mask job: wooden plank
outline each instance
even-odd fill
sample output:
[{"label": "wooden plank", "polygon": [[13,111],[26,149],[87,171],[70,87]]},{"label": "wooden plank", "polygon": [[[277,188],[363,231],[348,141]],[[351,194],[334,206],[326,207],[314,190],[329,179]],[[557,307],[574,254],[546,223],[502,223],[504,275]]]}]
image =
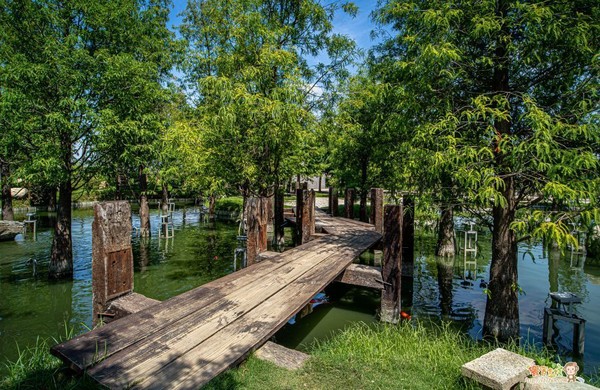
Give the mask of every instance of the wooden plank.
[{"label": "wooden plank", "polygon": [[[181,321],[169,327],[164,334],[157,333],[139,342],[116,355],[108,358],[88,370],[88,374],[92,376],[111,387],[119,384],[105,382],[99,375],[106,377],[112,382],[118,375],[120,384],[127,384],[143,373],[157,369],[165,363],[162,355],[168,352],[175,356],[194,346],[189,340],[190,338],[199,343],[252,309],[269,297],[308,271],[318,266],[318,262],[327,257],[340,252],[340,248],[353,245],[351,239],[339,237],[329,237],[330,243],[317,247],[311,255],[295,261],[285,273],[274,273],[256,282],[254,288],[237,290],[225,299],[214,303]],[[124,370],[122,362],[126,362],[128,369]]]},{"label": "wooden plank", "polygon": [[171,362],[159,371],[153,374],[152,378],[141,383],[136,387],[150,389],[158,389],[167,386],[171,388],[192,389],[198,388],[220,373],[234,364],[258,345],[263,343],[280,328],[298,311],[308,303],[315,293],[321,290],[327,285],[357,256],[369,247],[372,240],[365,237],[360,241],[356,239],[354,248],[345,248],[338,252],[329,256],[316,267],[282,289],[278,293],[255,308],[252,312],[218,332],[204,342]]},{"label": "wooden plank", "polygon": [[[226,298],[228,294],[235,290],[243,288],[247,285],[255,282],[272,273],[279,268],[289,266],[289,261],[282,257],[274,257],[252,266],[228,275],[165,301],[159,306],[144,310],[113,322],[108,326],[101,327],[81,335],[69,341],[57,345],[51,348],[51,353],[65,361],[71,362],[76,370],[82,371],[99,359],[105,358],[137,342],[142,338],[148,337],[165,328],[181,318],[196,312],[198,307],[204,307],[220,299]],[[310,250],[315,246],[319,245],[321,241],[313,241],[300,248],[294,248],[286,252],[286,256],[311,256]]]},{"label": "wooden plank", "polygon": [[[155,381],[154,374],[164,372],[178,384],[181,373],[177,366],[188,361],[189,356],[196,356],[188,371],[193,373],[200,367],[215,363],[218,371],[208,370],[209,379],[246,356],[258,343],[236,345],[226,342],[238,340],[238,334],[253,337],[249,330],[256,321],[255,315],[265,316],[263,305],[271,310],[274,304],[278,313],[275,326],[270,322],[257,332],[262,343],[308,302],[312,297],[329,283],[357,256],[380,239],[380,235],[372,231],[373,225],[329,219],[341,236],[327,236],[277,255],[256,265],[214,281],[164,302],[152,308],[132,315],[52,348],[52,353],[76,364],[81,371],[96,361],[102,361],[87,371],[90,375],[109,387],[130,386],[141,378],[148,378],[144,386]],[[217,361],[203,360],[202,353],[214,354],[217,350],[226,354],[221,364],[217,353]],[[182,386],[189,384],[195,386],[199,379],[192,375],[192,379],[181,379]],[[229,338],[206,350],[206,345],[210,345],[224,333]],[[294,288],[300,289],[292,294]]]}]

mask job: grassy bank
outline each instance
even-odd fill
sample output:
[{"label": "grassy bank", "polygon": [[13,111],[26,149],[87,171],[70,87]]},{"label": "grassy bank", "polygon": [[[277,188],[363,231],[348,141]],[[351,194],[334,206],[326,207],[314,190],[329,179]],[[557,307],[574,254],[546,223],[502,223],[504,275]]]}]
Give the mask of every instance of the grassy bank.
[{"label": "grassy bank", "polygon": [[356,324],[327,341],[314,346],[308,364],[301,370],[290,372],[254,358],[249,359],[245,364],[218,377],[209,384],[208,389],[227,389],[231,388],[258,389],[451,389],[476,389],[474,385],[463,380],[460,373],[460,366],[494,348],[493,347],[475,343],[448,327],[426,327],[420,324],[405,323],[398,326]]},{"label": "grassy bank", "polygon": [[[252,356],[238,368],[227,371],[209,383],[205,388],[218,390],[233,389],[378,389],[476,389],[473,383],[465,381],[460,374],[461,365],[495,348],[496,346],[474,342],[448,326],[425,325],[418,323],[406,323],[396,326],[355,324],[327,341],[313,345],[311,352],[311,358],[304,368],[291,372],[257,359]],[[95,388],[92,382],[68,376],[58,360],[48,354],[48,343],[40,342],[37,347],[22,355],[20,361],[10,364],[10,375],[0,382],[0,388],[13,389],[43,388],[54,389],[68,389]],[[504,347],[539,360],[548,361],[553,357],[542,351],[530,350],[513,346]],[[598,377],[591,381],[586,382],[598,385]]]}]

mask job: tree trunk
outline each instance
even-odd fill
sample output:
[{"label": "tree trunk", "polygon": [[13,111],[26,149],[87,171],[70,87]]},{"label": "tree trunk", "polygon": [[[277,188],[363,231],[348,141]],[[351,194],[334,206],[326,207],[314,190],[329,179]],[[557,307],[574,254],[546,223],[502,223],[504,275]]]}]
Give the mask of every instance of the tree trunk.
[{"label": "tree trunk", "polygon": [[215,194],[211,194],[209,197],[209,216],[213,219],[215,214],[216,204],[216,196]]},{"label": "tree trunk", "polygon": [[453,206],[447,206],[442,209],[438,229],[438,236],[436,250],[436,256],[449,257],[455,256],[454,224],[453,219]]},{"label": "tree trunk", "polygon": [[505,187],[503,194],[508,202],[504,208],[498,205],[493,207],[493,214],[494,222],[492,242],[492,258],[488,288],[490,293],[487,299],[483,331],[484,336],[492,337],[502,342],[518,338],[519,334],[518,274],[517,269],[517,242],[515,234],[509,227],[515,218],[514,184],[512,178],[504,178]]},{"label": "tree trunk", "polygon": [[149,237],[151,231],[149,206],[147,196],[147,177],[144,171],[144,167],[140,165],[139,170],[138,179],[139,177],[140,197],[139,201],[140,203],[139,215],[140,219],[140,237]]},{"label": "tree trunk", "polygon": [[122,196],[122,189],[121,176],[122,175],[118,174],[116,176],[116,183],[114,199],[117,200],[121,200]]},{"label": "tree trunk", "polygon": [[2,201],[2,219],[8,221],[14,221],[14,216],[12,202],[11,186],[10,181],[10,167],[8,163],[4,162],[0,162],[0,175],[2,179],[2,187],[1,191]]},{"label": "tree trunk", "polygon": [[[517,241],[515,233],[510,228],[511,223],[515,221],[516,205],[515,186],[513,172],[510,161],[504,159],[508,151],[502,149],[511,146],[502,144],[502,137],[510,135],[511,131],[511,121],[498,119],[495,121],[496,138],[492,146],[499,177],[503,179],[503,186],[499,189],[507,203],[503,206],[497,204],[493,206],[493,217],[492,260],[490,268],[490,278],[488,286],[489,294],[487,299],[483,330],[484,337],[492,337],[502,342],[518,338],[519,332],[518,278],[517,263]],[[496,15],[502,24],[497,38],[491,89],[493,93],[503,97],[510,93],[508,52],[507,46],[511,39],[506,21],[509,5],[507,0],[498,0],[496,4]]]},{"label": "tree trunk", "polygon": [[71,214],[72,192],[72,185],[69,177],[67,180],[59,185],[59,199],[56,220],[54,226],[54,232],[51,251],[51,257],[49,267],[49,277],[52,279],[60,279],[71,278],[73,274],[72,239],[71,232]]},{"label": "tree trunk", "polygon": [[161,211],[164,216],[168,213],[169,204],[168,206],[169,199],[168,186],[164,183],[163,182],[162,188],[161,207]]},{"label": "tree trunk", "polygon": [[47,207],[48,211],[55,211],[57,208],[57,203],[58,205],[57,198],[57,192],[56,188],[52,188],[50,189],[49,190],[49,198],[48,205]]}]

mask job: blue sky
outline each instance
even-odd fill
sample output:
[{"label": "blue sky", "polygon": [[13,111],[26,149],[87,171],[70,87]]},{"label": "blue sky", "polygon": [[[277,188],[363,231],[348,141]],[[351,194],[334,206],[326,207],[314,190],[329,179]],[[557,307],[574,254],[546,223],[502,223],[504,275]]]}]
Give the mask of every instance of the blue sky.
[{"label": "blue sky", "polygon": [[[370,20],[370,13],[376,8],[377,0],[356,0],[352,2],[357,5],[359,9],[357,16],[353,18],[340,11],[336,15],[333,22],[335,32],[346,35],[355,40],[360,48],[367,50],[374,44],[371,40],[370,33],[373,28],[373,24]],[[176,26],[180,23],[180,19],[177,15],[181,13],[185,8],[187,0],[173,0],[173,7],[171,13],[170,27]],[[323,4],[333,0],[322,0]]]}]

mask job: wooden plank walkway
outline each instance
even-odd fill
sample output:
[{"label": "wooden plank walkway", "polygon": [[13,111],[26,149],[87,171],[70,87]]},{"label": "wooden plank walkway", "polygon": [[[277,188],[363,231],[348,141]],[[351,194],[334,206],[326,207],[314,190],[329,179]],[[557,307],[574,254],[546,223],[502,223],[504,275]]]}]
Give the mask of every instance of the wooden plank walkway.
[{"label": "wooden plank walkway", "polygon": [[372,225],[340,218],[332,218],[320,214],[316,220],[329,235],[317,239],[160,303],[144,310],[113,322],[53,347],[51,352],[80,372],[85,373],[109,388],[178,389],[197,389],[215,376],[240,362],[251,352],[262,345],[294,315],[350,265],[352,261],[381,238]]}]

